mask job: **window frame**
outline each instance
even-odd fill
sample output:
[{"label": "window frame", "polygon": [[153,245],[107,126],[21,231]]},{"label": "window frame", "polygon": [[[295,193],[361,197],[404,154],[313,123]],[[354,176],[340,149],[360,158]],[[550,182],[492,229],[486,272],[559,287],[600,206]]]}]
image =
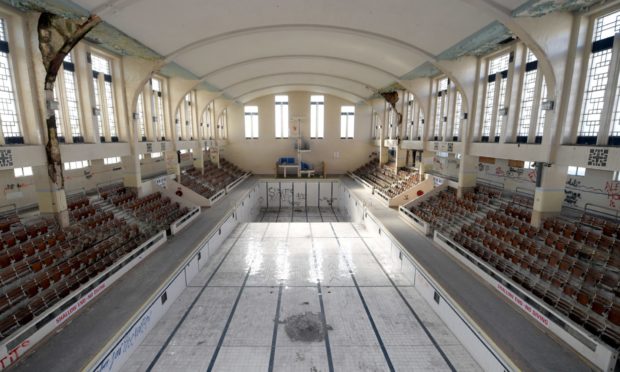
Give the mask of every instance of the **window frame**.
[{"label": "window frame", "polygon": [[[259,139],[259,109],[258,105],[244,105],[244,131],[245,139]],[[251,109],[251,111],[247,110]]]},{"label": "window frame", "polygon": [[[16,54],[10,52],[13,36],[11,35],[15,28],[13,22],[20,22],[23,28],[24,24],[11,14],[0,12],[0,19],[5,35],[6,40],[0,41],[2,52],[6,53],[7,62],[8,64],[7,68],[9,75],[9,81],[11,85],[11,89],[10,93],[12,96],[14,114],[16,118],[16,127],[19,132],[19,136],[5,136],[4,129],[4,123],[0,128],[0,144],[4,145],[25,144],[25,133],[23,123],[25,119],[21,109],[22,106],[21,97],[19,93],[23,85],[19,83],[22,71],[21,72],[14,60]],[[15,39],[20,38],[16,34]],[[23,78],[28,79],[28,77]]]},{"label": "window frame", "polygon": [[[288,95],[274,95],[274,111],[275,139],[286,139],[290,138],[289,123],[289,118],[290,114],[289,109],[289,99]],[[278,97],[283,98],[281,97],[286,97],[286,101],[279,102]],[[277,108],[280,107],[280,109]],[[283,117],[286,116],[286,118]],[[280,136],[277,135],[280,134]]]},{"label": "window frame", "polygon": [[586,168],[584,167],[572,166],[568,166],[567,173],[568,176],[584,177],[586,174]]},{"label": "window frame", "polygon": [[[598,19],[614,13],[620,12],[620,8],[616,7],[611,9],[604,9],[595,13],[590,15],[588,23],[588,29],[586,37],[587,42],[583,49],[582,61],[582,75],[580,79],[578,101],[579,103],[575,118],[572,135],[572,139],[571,143],[581,145],[614,146],[620,145],[620,136],[612,136],[614,115],[614,108],[616,104],[616,99],[620,99],[618,91],[618,70],[620,70],[620,63],[613,64],[614,60],[620,60],[620,30],[613,37],[609,37],[595,41],[593,40],[595,32],[596,23]],[[603,94],[602,106],[598,123],[598,132],[594,135],[583,135],[582,129],[586,100],[591,62],[595,43],[605,44],[606,39],[611,39],[613,44],[610,48],[602,49],[598,51],[611,50],[610,62],[608,67],[607,80]],[[618,117],[620,121],[620,112]]]},{"label": "window frame", "polygon": [[[325,95],[310,95],[310,139],[324,139],[325,121]],[[313,99],[317,98],[320,97],[320,101],[313,101]]]},{"label": "window frame", "polygon": [[[354,139],[355,131],[355,116],[356,111],[355,109],[355,105],[342,105],[340,112],[340,139]],[[352,108],[352,114],[351,111],[344,112],[345,108]],[[345,136],[343,136],[343,128]],[[345,120],[343,123],[343,119]]]},{"label": "window frame", "polygon": [[[483,85],[482,104],[482,111],[480,116],[478,129],[477,142],[488,143],[497,143],[506,138],[508,113],[512,86],[514,75],[514,67],[515,45],[512,45],[486,56],[482,63],[485,63],[485,73],[480,81]],[[492,61],[503,57],[508,55],[508,64],[506,70],[496,71],[492,76],[490,73]],[[488,93],[490,85],[493,85],[493,99],[490,114],[488,133],[485,136],[485,122],[488,117]],[[501,86],[505,79],[505,87],[503,95],[503,101],[500,105],[499,99],[502,94]],[[500,112],[506,110],[506,113]]]},{"label": "window frame", "polygon": [[[114,76],[114,67],[117,62],[116,58],[100,50],[91,49],[86,53],[91,74],[91,83],[93,102],[92,100],[93,107],[99,111],[95,118],[100,143],[111,142],[119,142],[119,132],[120,126],[119,115],[119,111],[115,89],[116,87]],[[107,74],[103,71],[96,71],[93,66],[93,57],[107,60],[110,74]]]},{"label": "window frame", "polygon": [[[523,45],[524,51],[522,58],[522,67],[520,73],[519,102],[514,139],[516,143],[538,144],[542,143],[542,140],[546,116],[546,111],[543,106],[547,96],[546,81],[543,73],[539,67],[538,57],[535,53]],[[531,100],[526,101],[532,106],[526,109],[524,99],[526,91],[526,79],[530,73],[534,74]],[[529,110],[529,118],[523,120],[525,110]],[[531,52],[535,60],[528,62],[528,57]],[[521,130],[526,127],[528,130]]]},{"label": "window frame", "polygon": [[13,168],[14,174],[14,178],[20,178],[29,177],[33,176],[33,170],[32,166],[27,166],[23,167],[17,167]]}]

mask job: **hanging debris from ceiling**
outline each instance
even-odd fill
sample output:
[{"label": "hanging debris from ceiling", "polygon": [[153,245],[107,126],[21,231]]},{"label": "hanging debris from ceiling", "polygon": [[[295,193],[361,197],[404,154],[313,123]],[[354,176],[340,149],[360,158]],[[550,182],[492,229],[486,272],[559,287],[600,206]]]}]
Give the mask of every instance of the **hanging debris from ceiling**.
[{"label": "hanging debris from ceiling", "polygon": [[57,133],[56,118],[55,111],[58,105],[54,98],[54,88],[58,72],[63,63],[64,59],[78,42],[102,20],[97,16],[91,16],[84,20],[67,19],[44,11],[39,17],[38,26],[39,49],[42,57],[42,62],[46,71],[45,82],[46,120],[48,139],[46,146],[46,152],[49,178],[58,189],[64,189],[64,181],[62,163]]}]

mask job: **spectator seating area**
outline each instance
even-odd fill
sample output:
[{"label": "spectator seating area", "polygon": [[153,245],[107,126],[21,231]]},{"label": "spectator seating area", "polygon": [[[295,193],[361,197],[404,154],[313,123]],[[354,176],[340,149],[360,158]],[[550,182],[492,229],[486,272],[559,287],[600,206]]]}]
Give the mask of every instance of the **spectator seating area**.
[{"label": "spectator seating area", "polygon": [[396,172],[394,170],[394,164],[387,164],[379,165],[379,161],[376,159],[371,161],[354,171],[353,173],[370,184],[376,189],[380,191],[390,198],[397,196],[420,182],[420,177],[419,173],[404,168],[400,169]]},{"label": "spectator seating area", "polygon": [[120,185],[118,187],[100,191],[101,198],[118,208],[122,209],[145,225],[145,230],[152,234],[162,230],[169,230],[170,224],[189,212],[189,208],[180,206],[178,202],[172,202],[169,197],[163,196],[158,192],[141,197],[137,197],[136,193]]},{"label": "spectator seating area", "polygon": [[61,299],[71,294],[127,253],[136,248],[148,238],[138,227],[92,205],[85,196],[68,202],[71,224],[66,228],[61,228],[51,220],[35,217],[24,221],[14,214],[0,219],[3,232],[0,251],[0,340],[5,338],[57,303]]},{"label": "spectator seating area", "polygon": [[186,169],[181,172],[181,178],[180,183],[197,193],[208,199],[219,193],[246,173],[237,166],[223,158],[220,158],[220,168],[209,161],[205,161],[204,166],[204,175],[200,170],[193,167]]},{"label": "spectator seating area", "polygon": [[615,349],[620,348],[620,228],[619,222],[584,213],[579,220],[571,220],[564,217],[547,218],[540,229],[530,225],[532,199],[522,196],[502,197],[502,191],[488,186],[478,186],[474,192],[466,194],[462,199],[458,199],[452,189],[445,190],[409,210],[471,252],[519,285]]}]

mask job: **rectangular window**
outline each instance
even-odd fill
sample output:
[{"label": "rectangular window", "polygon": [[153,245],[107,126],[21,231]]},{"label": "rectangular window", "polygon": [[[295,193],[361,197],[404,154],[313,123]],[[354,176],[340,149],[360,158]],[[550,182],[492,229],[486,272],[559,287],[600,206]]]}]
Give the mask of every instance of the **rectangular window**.
[{"label": "rectangular window", "polygon": [[535,162],[528,161],[524,161],[524,169],[534,169]]},{"label": "rectangular window", "polygon": [[158,133],[161,140],[165,139],[165,125],[163,104],[162,83],[159,79],[154,78],[151,79],[152,95],[152,100],[151,104],[153,117],[154,133]]},{"label": "rectangular window", "polygon": [[79,107],[79,103],[76,84],[75,70],[75,66],[71,58],[71,54],[68,54],[63,61],[63,78],[65,98],[67,107],[69,124],[71,132],[74,142],[81,142],[82,134],[81,129]]},{"label": "rectangular window", "polygon": [[613,179],[612,177],[613,181],[615,181],[620,182],[620,171],[615,171],[613,174]]},{"label": "rectangular window", "polygon": [[181,124],[181,120],[180,113],[179,109],[177,109],[175,117],[175,127],[178,141],[182,139]]},{"label": "rectangular window", "polygon": [[[589,61],[580,122],[578,133],[578,143],[582,143],[595,144],[599,131],[602,118],[603,107],[605,100],[605,93],[610,70],[610,64],[612,57],[612,51],[615,33],[620,32],[620,10],[616,12],[597,18],[594,25],[592,45]],[[620,125],[615,121],[620,121],[620,116],[616,115],[612,118],[611,128],[613,133],[615,127]]]},{"label": "rectangular window", "polygon": [[117,164],[121,162],[121,158],[119,157],[111,157],[107,158],[104,158],[104,165],[108,165]]},{"label": "rectangular window", "polygon": [[21,177],[25,177],[34,175],[33,174],[32,167],[28,166],[29,167],[15,168],[14,169],[14,174],[16,178]]},{"label": "rectangular window", "polygon": [[136,109],[136,115],[137,115],[136,119],[139,137],[139,140],[144,141],[146,141],[145,121],[144,110],[143,97],[143,93],[141,93],[138,97]]},{"label": "rectangular window", "polygon": [[448,104],[448,92],[449,80],[446,78],[437,81],[437,90],[435,100],[435,112],[434,135],[435,139],[441,139],[443,134],[444,124],[447,117],[446,113]]},{"label": "rectangular window", "polygon": [[289,138],[288,113],[288,96],[284,95],[275,95],[275,138]]},{"label": "rectangular window", "polygon": [[[501,132],[503,120],[505,112],[505,104],[508,87],[508,70],[511,59],[511,53],[506,53],[489,60],[488,65],[488,71],[486,93],[484,104],[481,133],[482,141],[494,142]],[[492,133],[490,131],[494,128]],[[497,95],[497,101],[495,98]]]},{"label": "rectangular window", "polygon": [[310,138],[324,138],[324,96],[320,95],[312,95],[311,98],[310,111],[311,109],[310,134]]},{"label": "rectangular window", "polygon": [[[532,119],[532,113],[534,101],[537,73],[537,69],[526,71],[523,80],[523,85],[522,89],[520,113],[518,127],[518,131],[517,135],[520,137],[525,137],[526,141],[528,136]],[[532,55],[531,51],[528,52]]]},{"label": "rectangular window", "polygon": [[98,132],[100,137],[105,141],[105,134],[103,130],[103,120],[104,122],[103,114],[101,111],[101,99],[100,95],[99,82],[97,78],[93,76],[93,80],[94,98],[95,98],[94,105],[98,113],[96,117]]},{"label": "rectangular window", "polygon": [[89,166],[91,161],[85,160],[81,161],[65,162],[64,165],[64,169],[67,170],[73,170],[85,168]]},{"label": "rectangular window", "polygon": [[411,140],[415,139],[414,137],[414,133],[416,121],[416,111],[418,110],[414,95],[410,93],[407,93],[407,120],[406,137],[404,138]]},{"label": "rectangular window", "polygon": [[354,130],[355,110],[355,106],[342,106],[341,109],[340,137],[343,139],[350,139],[354,138]]},{"label": "rectangular window", "polygon": [[586,168],[582,167],[569,166],[567,174],[571,176],[585,176]]},{"label": "rectangular window", "polygon": [[161,152],[154,152],[149,156],[153,159],[155,158],[159,158],[163,155],[162,154]]},{"label": "rectangular window", "polygon": [[547,88],[546,83],[544,79],[542,79],[540,100],[539,109],[538,120],[537,118],[536,137],[541,138],[544,132],[544,126],[546,118],[546,114],[547,110],[542,109],[542,105],[547,99]]},{"label": "rectangular window", "polygon": [[9,55],[9,46],[8,42],[6,20],[0,17],[0,119],[3,136],[6,144],[24,143],[20,126],[19,121],[17,104],[15,96],[13,77],[11,67],[11,63]]},{"label": "rectangular window", "polygon": [[[100,112],[98,123],[99,133],[103,140],[109,136],[112,141],[117,140],[117,128],[115,112],[115,108],[111,70],[111,64],[109,60],[101,56],[95,54],[91,54],[91,63],[93,75],[93,80],[96,106]],[[103,130],[104,124],[108,131],[107,135]],[[103,80],[98,76],[103,74]],[[100,107],[104,102],[105,108]]]},{"label": "rectangular window", "polygon": [[492,82],[488,82],[487,86],[483,118],[482,132],[481,133],[482,137],[488,137],[490,134],[490,129],[491,123],[494,104],[495,90],[495,81],[493,80]]},{"label": "rectangular window", "polygon": [[453,131],[453,139],[457,141],[460,137],[460,126],[463,114],[462,109],[462,97],[461,93],[457,91],[456,94],[455,110],[453,128],[452,133]]},{"label": "rectangular window", "polygon": [[186,139],[193,139],[193,134],[194,118],[193,114],[192,101],[191,92],[185,96],[184,104],[185,108],[185,119],[186,135]]},{"label": "rectangular window", "polygon": [[418,130],[417,135],[417,139],[420,139],[422,134],[424,123],[425,125],[425,120],[424,113],[421,108],[419,111]]},{"label": "rectangular window", "polygon": [[503,122],[505,116],[507,115],[506,110],[506,105],[505,105],[507,89],[507,78],[502,78],[500,82],[499,90],[497,115],[494,135],[496,137],[500,136]]},{"label": "rectangular window", "polygon": [[258,106],[245,106],[245,138],[250,139],[257,139],[259,135],[258,134],[259,125],[258,118]]}]

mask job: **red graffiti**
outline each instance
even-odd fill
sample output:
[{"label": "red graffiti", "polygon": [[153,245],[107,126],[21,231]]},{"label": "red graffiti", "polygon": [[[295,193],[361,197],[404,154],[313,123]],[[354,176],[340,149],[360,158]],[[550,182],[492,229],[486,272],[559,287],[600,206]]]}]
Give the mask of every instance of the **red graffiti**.
[{"label": "red graffiti", "polygon": [[28,348],[30,344],[30,340],[28,338],[7,353],[9,354],[0,359],[0,368],[4,369],[16,361],[20,356],[20,349],[26,349]]},{"label": "red graffiti", "polygon": [[605,190],[607,193],[609,201],[609,206],[613,208],[616,208],[616,202],[620,200],[620,182],[616,181],[607,181],[605,186]]},{"label": "red graffiti", "polygon": [[501,177],[505,176],[505,172],[502,168],[498,166],[495,171],[496,175]]},{"label": "red graffiti", "polygon": [[527,174],[527,176],[531,182],[536,182],[536,178],[537,178],[535,170],[530,170]]}]

